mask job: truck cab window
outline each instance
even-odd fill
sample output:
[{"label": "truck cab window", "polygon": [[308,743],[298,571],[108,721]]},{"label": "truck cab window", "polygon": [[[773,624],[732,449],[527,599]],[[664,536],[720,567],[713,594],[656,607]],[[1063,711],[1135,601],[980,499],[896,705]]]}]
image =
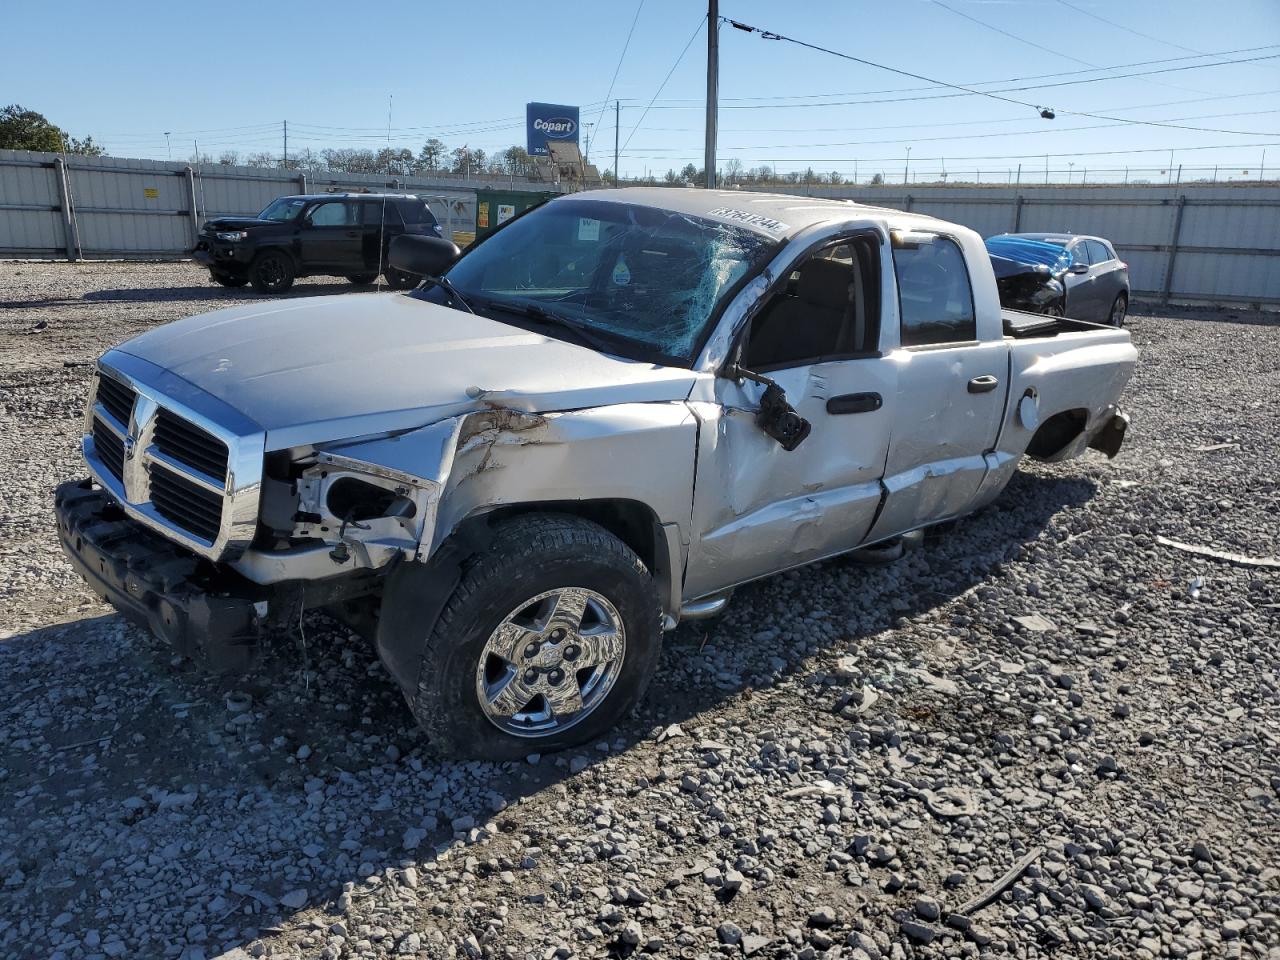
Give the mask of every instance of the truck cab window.
[{"label": "truck cab window", "polygon": [[812,362],[876,353],[879,341],[879,252],[877,239],[868,235],[846,239],[818,251],[795,267],[785,284],[752,320],[750,331],[741,362],[747,369],[759,372]]},{"label": "truck cab window", "polygon": [[962,251],[953,240],[940,235],[912,235],[909,241],[895,244],[893,254],[897,276],[901,321],[901,342],[904,347],[976,340],[976,322],[970,282]]}]

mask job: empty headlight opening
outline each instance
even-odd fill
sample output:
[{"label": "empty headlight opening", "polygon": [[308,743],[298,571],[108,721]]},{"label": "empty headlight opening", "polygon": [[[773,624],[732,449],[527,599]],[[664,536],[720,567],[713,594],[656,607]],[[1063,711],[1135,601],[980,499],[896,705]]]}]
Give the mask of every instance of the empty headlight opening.
[{"label": "empty headlight opening", "polygon": [[406,519],[415,517],[417,506],[406,494],[352,477],[344,477],[335,481],[327,491],[326,504],[331,515],[346,521],[362,521],[391,516]]}]

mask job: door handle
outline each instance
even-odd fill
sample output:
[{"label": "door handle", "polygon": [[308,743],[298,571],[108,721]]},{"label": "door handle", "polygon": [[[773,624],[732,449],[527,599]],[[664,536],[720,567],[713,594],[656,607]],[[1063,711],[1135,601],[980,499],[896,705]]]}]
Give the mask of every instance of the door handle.
[{"label": "door handle", "polygon": [[882,399],[880,393],[866,392],[838,396],[829,398],[826,405],[826,409],[829,414],[835,415],[871,412],[880,409],[882,405]]},{"label": "door handle", "polygon": [[967,386],[968,392],[972,394],[984,393],[992,391],[998,387],[999,381],[994,375],[982,375],[969,380]]},{"label": "door handle", "polygon": [[359,236],[359,231],[347,231],[347,236],[353,238]]}]

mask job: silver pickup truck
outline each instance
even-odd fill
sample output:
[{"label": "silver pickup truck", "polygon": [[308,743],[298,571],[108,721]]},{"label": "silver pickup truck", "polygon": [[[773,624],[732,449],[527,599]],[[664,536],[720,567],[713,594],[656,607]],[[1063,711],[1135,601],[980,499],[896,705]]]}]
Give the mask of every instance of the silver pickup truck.
[{"label": "silver pickup truck", "polygon": [[683,619],[717,614],[737,585],[838,554],[885,544],[984,506],[999,494],[1024,456],[1056,462],[1094,448],[1115,456],[1128,423],[1116,406],[1137,357],[1127,332],[1079,321],[1002,311],[986,249],[972,230],[927,217],[837,201],[734,192],[641,188],[562,196],[514,219],[462,255],[438,238],[397,239],[392,263],[427,279],[413,292],[299,299],[241,305],[161,326],[108,351],[99,362],[84,421],[83,452],[92,478],[64,483],[55,494],[59,533],[67,555],[97,593],[185,653],[223,670],[248,665],[263,633],[323,606],[367,633],[431,741],[443,752],[502,759],[592,740],[636,705],[656,668],[662,635]]}]

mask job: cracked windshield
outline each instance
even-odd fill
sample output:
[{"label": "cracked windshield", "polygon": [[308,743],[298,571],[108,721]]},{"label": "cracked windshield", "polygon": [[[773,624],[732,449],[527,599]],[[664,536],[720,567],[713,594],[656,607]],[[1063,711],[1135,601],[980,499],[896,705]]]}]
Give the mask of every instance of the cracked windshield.
[{"label": "cracked windshield", "polygon": [[581,200],[555,201],[517,220],[470,253],[448,272],[449,281],[478,308],[501,314],[507,307],[540,317],[544,312],[597,336],[624,353],[691,362],[716,307],[737,282],[772,254],[775,241],[754,231],[683,214],[622,203]]}]

